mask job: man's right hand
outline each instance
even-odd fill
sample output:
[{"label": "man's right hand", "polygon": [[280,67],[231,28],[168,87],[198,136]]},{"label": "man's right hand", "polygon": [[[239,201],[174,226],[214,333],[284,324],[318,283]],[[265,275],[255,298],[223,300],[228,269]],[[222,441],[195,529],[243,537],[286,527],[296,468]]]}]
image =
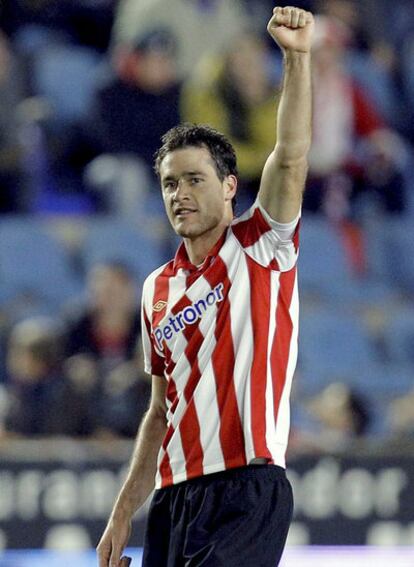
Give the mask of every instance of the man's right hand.
[{"label": "man's right hand", "polygon": [[131,519],[117,516],[112,516],[108,523],[97,547],[97,550],[99,562],[99,567],[121,567],[121,559],[122,553],[128,542],[131,531]]}]

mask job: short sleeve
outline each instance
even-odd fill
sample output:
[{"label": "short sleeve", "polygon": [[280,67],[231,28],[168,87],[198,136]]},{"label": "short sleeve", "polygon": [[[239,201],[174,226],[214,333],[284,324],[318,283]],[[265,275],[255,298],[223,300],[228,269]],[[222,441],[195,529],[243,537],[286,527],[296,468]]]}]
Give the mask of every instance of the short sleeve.
[{"label": "short sleeve", "polygon": [[282,272],[288,271],[296,265],[299,249],[299,238],[300,214],[290,223],[280,223],[271,218],[257,199],[252,207],[232,223],[232,231],[243,247],[246,253],[261,265]]},{"label": "short sleeve", "polygon": [[164,357],[157,350],[154,343],[152,335],[151,323],[146,311],[144,293],[143,295],[141,312],[142,326],[141,324],[142,332],[142,337],[144,360],[144,368],[146,373],[153,375],[164,376]]}]

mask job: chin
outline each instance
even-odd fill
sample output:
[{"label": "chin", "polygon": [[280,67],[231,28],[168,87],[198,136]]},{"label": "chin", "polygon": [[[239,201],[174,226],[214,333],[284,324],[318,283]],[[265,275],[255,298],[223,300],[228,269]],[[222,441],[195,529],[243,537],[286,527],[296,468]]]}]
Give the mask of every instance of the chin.
[{"label": "chin", "polygon": [[203,233],[201,232],[200,227],[183,222],[185,223],[181,223],[173,224],[173,228],[176,233],[180,236],[184,238],[192,238],[196,237],[200,234]]},{"label": "chin", "polygon": [[182,227],[180,227],[174,229],[177,234],[183,238],[193,239],[196,238],[202,234],[202,232],[200,232],[194,229],[190,229]]},{"label": "chin", "polygon": [[174,226],[174,229],[177,234],[183,238],[191,239],[195,239],[200,237],[212,231],[216,228],[218,223],[216,221],[209,223],[205,223],[204,225],[198,224],[185,224],[185,223]]}]

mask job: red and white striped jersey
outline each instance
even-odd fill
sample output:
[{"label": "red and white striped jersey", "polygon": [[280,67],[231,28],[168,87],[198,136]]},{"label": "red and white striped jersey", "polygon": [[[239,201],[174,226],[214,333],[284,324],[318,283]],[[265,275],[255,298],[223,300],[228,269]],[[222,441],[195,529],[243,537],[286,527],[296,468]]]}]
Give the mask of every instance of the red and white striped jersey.
[{"label": "red and white striped jersey", "polygon": [[265,458],[270,462],[284,467],[289,425],[289,395],[297,357],[298,305],[296,262],[298,251],[298,219],[288,225],[276,223],[257,202],[242,216],[235,219],[200,267],[193,266],[189,261],[184,245],[180,246],[174,259],[151,274],[144,283],[142,307],[145,368],[148,373],[163,376],[167,379],[167,431],[158,456],[157,489],[195,477],[247,464],[254,458]]}]

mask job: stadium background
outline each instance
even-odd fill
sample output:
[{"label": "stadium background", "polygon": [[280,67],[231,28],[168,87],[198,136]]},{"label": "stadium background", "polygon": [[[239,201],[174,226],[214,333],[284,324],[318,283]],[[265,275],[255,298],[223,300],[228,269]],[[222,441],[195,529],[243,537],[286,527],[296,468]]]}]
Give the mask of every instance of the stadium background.
[{"label": "stadium background", "polygon": [[[282,62],[263,32],[273,4],[266,0],[125,0],[2,0],[0,8],[0,567],[94,563],[93,549],[104,526],[130,454],[134,433],[148,401],[149,384],[141,369],[137,321],[140,287],[146,273],[171,257],[178,243],[164,219],[159,191],[150,164],[161,134],[180,119],[209,122],[228,133],[240,155],[241,188],[237,206],[241,212],[252,200],[263,160],[271,145]],[[414,181],[412,176],[414,131],[414,6],[410,0],[316,0],[296,3],[319,14],[315,52],[315,138],[302,221],[300,268],[302,307],[299,362],[292,399],[292,432],[287,465],[296,495],[296,509],[285,565],[393,564],[397,567],[414,565],[414,305]],[[136,519],[131,545],[141,545],[145,510]]]}]

